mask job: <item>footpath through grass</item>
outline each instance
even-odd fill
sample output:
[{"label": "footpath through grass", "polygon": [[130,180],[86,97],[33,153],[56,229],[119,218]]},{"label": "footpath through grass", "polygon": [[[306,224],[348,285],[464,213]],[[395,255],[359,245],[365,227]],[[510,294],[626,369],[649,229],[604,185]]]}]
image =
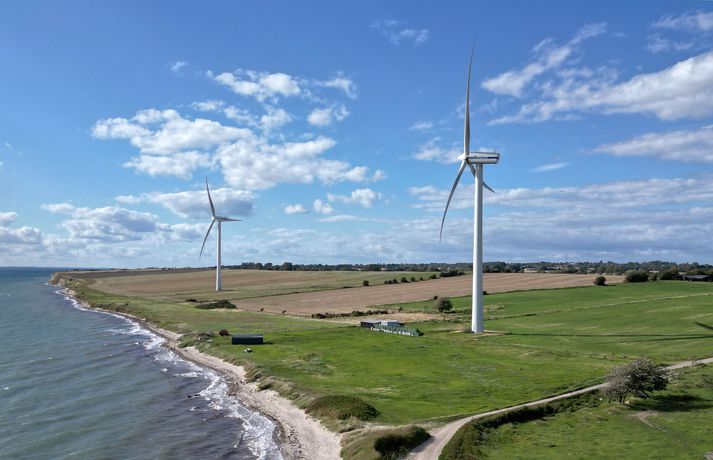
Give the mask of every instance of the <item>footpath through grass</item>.
[{"label": "footpath through grass", "polygon": [[[156,301],[101,293],[81,286],[77,291],[90,302],[146,318],[162,327],[186,334],[228,329],[231,333],[256,332],[265,334],[266,345],[253,347],[254,354],[243,353],[243,347],[231,345],[229,338],[215,337],[202,343],[187,335],[200,349],[233,362],[257,368],[263,376],[270,376],[287,383],[292,397],[302,396],[304,401],[324,395],[350,395],[364,400],[380,411],[375,423],[402,424],[474,413],[529,401],[600,382],[611,367],[642,355],[666,363],[713,354],[713,283],[660,282],[641,284],[519,292],[485,296],[489,311],[485,329],[500,331],[504,334],[480,337],[462,331],[469,326],[469,298],[454,299],[457,311],[447,320],[408,324],[425,332],[423,337],[407,337],[370,331],[355,326],[262,313],[227,310],[198,310],[190,303]],[[426,303],[401,305],[403,310],[426,309]]]},{"label": "footpath through grass", "polygon": [[[713,366],[706,365],[679,372],[679,377],[664,391],[644,400],[635,399],[628,405],[614,404],[604,401],[572,411],[562,411],[555,415],[524,423],[507,423],[495,429],[476,432],[459,432],[454,438],[467,434],[462,440],[471,447],[460,450],[461,455],[453,455],[458,450],[449,445],[441,456],[441,460],[457,460],[470,458],[514,459],[629,458],[652,459],[658,458],[695,459],[705,459],[713,456]],[[463,455],[464,450],[468,450],[472,456]]]}]

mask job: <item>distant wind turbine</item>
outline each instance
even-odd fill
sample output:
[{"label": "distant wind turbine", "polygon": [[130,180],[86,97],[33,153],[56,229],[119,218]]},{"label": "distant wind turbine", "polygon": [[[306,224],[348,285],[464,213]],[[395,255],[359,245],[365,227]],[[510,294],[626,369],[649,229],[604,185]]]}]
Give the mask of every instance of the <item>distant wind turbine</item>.
[{"label": "distant wind turbine", "polygon": [[443,216],[440,230],[439,241],[442,237],[443,228],[449,205],[460,178],[466,167],[470,168],[475,180],[475,186],[474,197],[475,201],[474,220],[472,309],[472,319],[471,330],[475,333],[484,333],[483,316],[483,284],[482,261],[482,231],[483,187],[494,192],[483,180],[483,164],[498,164],[500,154],[496,152],[470,152],[470,127],[469,100],[471,71],[474,48],[473,46],[470,57],[466,87],[464,141],[463,153],[458,157],[461,163],[447,201]]},{"label": "distant wind turbine", "polygon": [[199,257],[201,257],[208,237],[214,224],[217,222],[217,240],[216,263],[216,291],[220,291],[222,288],[221,273],[221,226],[222,222],[240,221],[240,219],[235,219],[216,215],[215,208],[210,194],[207,177],[206,178],[206,189],[211,210],[212,220],[203,241]]}]

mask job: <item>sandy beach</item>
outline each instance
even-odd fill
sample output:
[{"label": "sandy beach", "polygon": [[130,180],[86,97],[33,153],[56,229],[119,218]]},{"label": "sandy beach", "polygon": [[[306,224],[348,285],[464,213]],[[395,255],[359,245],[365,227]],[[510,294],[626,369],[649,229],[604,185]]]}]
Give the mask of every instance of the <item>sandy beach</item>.
[{"label": "sandy beach", "polygon": [[178,346],[180,334],[160,328],[140,318],[127,314],[96,308],[78,299],[70,289],[65,289],[66,294],[86,308],[122,316],[138,323],[143,327],[166,339],[164,346],[183,358],[199,365],[219,372],[231,387],[231,392],[241,404],[274,420],[278,427],[278,442],[283,457],[287,460],[299,459],[312,460],[328,460],[340,458],[341,436],[328,430],[320,421],[310,416],[290,401],[273,390],[259,390],[256,382],[247,382],[245,378],[246,372],[245,368],[204,353],[193,347],[182,348]]}]

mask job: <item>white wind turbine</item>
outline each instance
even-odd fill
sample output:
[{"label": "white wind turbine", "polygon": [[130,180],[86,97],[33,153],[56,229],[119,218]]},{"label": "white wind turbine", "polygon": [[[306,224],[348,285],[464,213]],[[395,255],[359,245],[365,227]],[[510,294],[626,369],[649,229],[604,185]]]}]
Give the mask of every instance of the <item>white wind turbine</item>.
[{"label": "white wind turbine", "polygon": [[449,195],[443,215],[440,232],[439,242],[442,235],[446,215],[451,200],[460,178],[466,167],[470,168],[475,180],[475,186],[474,197],[475,201],[474,220],[473,266],[472,320],[471,329],[474,333],[484,333],[483,316],[483,284],[482,261],[482,234],[483,186],[492,192],[494,191],[483,180],[483,164],[498,164],[500,154],[496,152],[470,152],[470,128],[469,99],[471,70],[474,47],[470,57],[466,89],[464,139],[463,153],[457,158],[462,161]]},{"label": "white wind turbine", "polygon": [[199,257],[200,259],[208,237],[214,224],[217,222],[217,240],[216,263],[216,291],[220,291],[222,288],[221,273],[221,222],[240,221],[240,219],[235,219],[216,215],[214,204],[213,204],[209,190],[207,176],[206,178],[206,189],[207,193],[212,215],[212,220],[203,241]]}]

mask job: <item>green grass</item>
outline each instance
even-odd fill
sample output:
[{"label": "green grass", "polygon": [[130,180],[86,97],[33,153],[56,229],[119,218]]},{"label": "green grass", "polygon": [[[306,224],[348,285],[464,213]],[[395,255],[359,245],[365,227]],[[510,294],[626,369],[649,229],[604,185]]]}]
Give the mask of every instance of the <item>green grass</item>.
[{"label": "green grass", "polygon": [[[713,451],[713,365],[697,367],[683,372],[667,389],[646,400],[634,400],[628,405],[611,404],[604,401],[594,407],[587,407],[571,412],[566,411],[540,420],[523,423],[509,423],[485,434],[479,450],[483,457],[509,459],[634,458],[661,458],[704,459],[706,453]],[[441,459],[474,458],[462,456],[442,456]]]},{"label": "green grass", "polygon": [[[79,292],[92,302],[144,317],[162,327],[180,332],[217,331],[225,327],[232,333],[260,332],[265,334],[266,345],[253,347],[254,354],[242,353],[243,347],[231,346],[229,338],[218,337],[198,345],[200,349],[235,363],[253,366],[263,375],[288,383],[290,395],[306,402],[313,398],[330,395],[350,395],[369,403],[380,412],[376,422],[387,424],[405,424],[474,413],[516,404],[600,382],[612,366],[642,356],[666,363],[713,354],[713,283],[664,282],[506,293],[486,296],[486,303],[490,308],[485,329],[501,331],[502,335],[480,337],[461,331],[469,326],[469,298],[453,298],[456,312],[446,316],[449,320],[407,324],[424,332],[423,337],[409,337],[380,333],[338,323],[253,312],[196,309],[194,303],[158,301],[109,295],[81,287]],[[403,310],[416,310],[431,302],[402,304]]]},{"label": "green grass", "polygon": [[329,417],[333,419],[344,420],[353,417],[359,420],[370,420],[378,416],[378,411],[372,406],[360,399],[352,396],[336,395],[329,395],[317,398],[306,407],[306,412],[314,416],[321,417]]}]

